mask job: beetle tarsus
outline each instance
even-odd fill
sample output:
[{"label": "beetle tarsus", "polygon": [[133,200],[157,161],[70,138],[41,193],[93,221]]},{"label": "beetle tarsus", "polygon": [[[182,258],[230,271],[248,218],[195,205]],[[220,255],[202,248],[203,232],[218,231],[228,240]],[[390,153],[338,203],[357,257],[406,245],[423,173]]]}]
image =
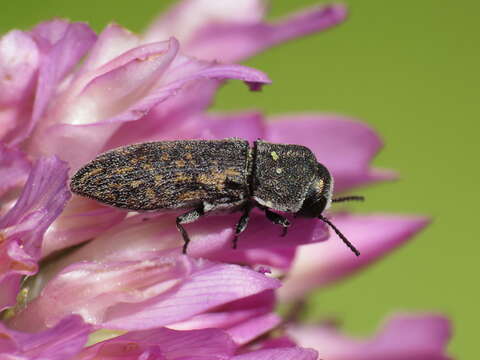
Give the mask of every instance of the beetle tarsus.
[{"label": "beetle tarsus", "polygon": [[235,234],[232,243],[232,248],[235,249],[237,248],[238,238],[241,233],[247,228],[249,220],[249,215],[252,207],[249,203],[248,205],[246,205],[243,211],[243,213],[238,222],[236,226]]},{"label": "beetle tarsus", "polygon": [[267,208],[265,208],[265,213],[268,220],[277,225],[281,225],[283,228],[282,235],[280,236],[284,237],[287,233],[288,228],[290,225],[290,221],[284,217],[276,213],[271,211]]},{"label": "beetle tarsus", "polygon": [[182,236],[184,243],[182,250],[183,255],[187,253],[188,245],[190,241],[188,234],[182,224],[185,224],[193,222],[197,220],[201,217],[204,213],[203,207],[199,208],[193,209],[177,217],[176,222],[177,229],[178,229]]}]

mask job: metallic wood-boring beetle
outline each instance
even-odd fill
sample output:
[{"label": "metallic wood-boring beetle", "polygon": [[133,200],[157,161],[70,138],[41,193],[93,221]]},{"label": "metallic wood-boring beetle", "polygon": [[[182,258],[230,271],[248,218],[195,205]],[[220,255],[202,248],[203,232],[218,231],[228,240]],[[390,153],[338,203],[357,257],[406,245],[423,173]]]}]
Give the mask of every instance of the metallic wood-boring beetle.
[{"label": "metallic wood-boring beetle", "polygon": [[254,206],[263,210],[270,221],[283,227],[283,236],[291,224],[286,218],[272,210],[289,213],[299,216],[320,219],[330,226],[350,249],[358,256],[359,252],[331,222],[321,214],[334,202],[364,199],[358,196],[354,196],[332,199],[333,180],[326,167],[318,162],[311,150],[301,145],[275,144],[260,140],[255,141],[252,148],[246,140],[235,138],[222,140],[185,140],[142,143],[118,148],[104,153],[77,171],[71,181],[70,188],[74,193],[91,198],[112,206],[137,211],[158,211],[187,209],[186,213],[177,217],[176,225],[184,240],[183,252],[186,253],[189,237],[183,225],[194,221],[205,214],[223,211],[242,211],[241,216],[236,226],[232,247],[236,248],[238,237],[247,227],[250,211]]}]

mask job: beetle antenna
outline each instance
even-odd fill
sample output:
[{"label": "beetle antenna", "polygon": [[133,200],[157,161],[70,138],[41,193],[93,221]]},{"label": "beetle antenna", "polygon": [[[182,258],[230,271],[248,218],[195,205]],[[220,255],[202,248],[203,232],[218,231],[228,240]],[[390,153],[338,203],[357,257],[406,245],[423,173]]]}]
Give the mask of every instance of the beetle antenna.
[{"label": "beetle antenna", "polygon": [[357,257],[358,255],[359,257],[360,253],[353,245],[340,231],[337,227],[326,218],[321,215],[318,218],[330,226],[341,239],[350,249]]},{"label": "beetle antenna", "polygon": [[338,202],[355,201],[363,201],[366,199],[362,196],[358,196],[354,195],[355,196],[348,196],[340,197],[332,199],[332,202]]}]

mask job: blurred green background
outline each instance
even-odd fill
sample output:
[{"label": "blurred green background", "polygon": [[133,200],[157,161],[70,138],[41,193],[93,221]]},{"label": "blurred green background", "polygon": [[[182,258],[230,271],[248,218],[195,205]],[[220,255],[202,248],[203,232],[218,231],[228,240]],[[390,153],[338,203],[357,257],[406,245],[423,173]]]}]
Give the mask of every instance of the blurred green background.
[{"label": "blurred green background", "polygon": [[[376,161],[377,166],[399,170],[401,181],[373,187],[362,192],[367,196],[368,202],[354,207],[359,211],[381,211],[428,214],[434,218],[433,224],[413,241],[380,263],[346,282],[315,295],[310,302],[316,318],[332,313],[341,317],[347,330],[358,335],[372,333],[385,315],[397,310],[433,310],[448,314],[454,320],[455,336],[451,345],[451,353],[462,358],[474,358],[477,346],[478,299],[478,254],[480,243],[473,235],[474,226],[478,221],[478,140],[479,136],[478,109],[479,63],[480,59],[478,17],[480,1],[409,0],[397,1],[374,0],[349,1],[351,13],[347,23],[328,32],[308,37],[273,49],[250,60],[248,64],[266,71],[275,82],[259,94],[248,94],[242,84],[232,83],[223,89],[217,100],[216,109],[234,109],[259,108],[270,114],[286,112],[322,111],[343,113],[362,119],[376,128],[385,140],[386,147]],[[40,21],[58,16],[89,22],[98,32],[111,20],[137,31],[142,30],[158,11],[166,8],[173,1],[137,0],[132,2],[87,0],[80,1],[48,0],[38,1],[29,0],[20,2],[3,2],[0,13],[0,29],[2,33],[12,28],[27,28]],[[318,2],[314,0],[281,1],[273,0],[271,14],[273,18]]]}]

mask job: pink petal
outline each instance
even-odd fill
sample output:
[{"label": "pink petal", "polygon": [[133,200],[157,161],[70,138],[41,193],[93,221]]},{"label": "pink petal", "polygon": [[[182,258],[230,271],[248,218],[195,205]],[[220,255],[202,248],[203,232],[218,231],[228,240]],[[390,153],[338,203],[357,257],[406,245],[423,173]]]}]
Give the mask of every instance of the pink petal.
[{"label": "pink petal", "polygon": [[27,178],[31,166],[24,153],[19,150],[9,148],[0,143],[0,178],[2,181],[0,184],[0,195],[3,195],[7,191],[13,187],[22,184]]},{"label": "pink petal", "polygon": [[[232,241],[234,234],[234,227],[241,214],[211,216],[203,218],[196,223],[185,225],[192,241],[189,245],[188,254],[193,257],[202,258],[218,261],[254,265],[262,264],[282,269],[288,269],[294,257],[295,249],[298,245],[322,241],[328,239],[328,231],[323,224],[317,224],[318,220],[296,218],[292,220],[292,224],[286,237],[280,237],[281,230],[266,219],[264,214],[253,210],[247,230],[240,236],[237,249],[232,249]],[[59,269],[78,261],[99,261],[110,260],[114,261],[135,260],[152,251],[157,251],[166,254],[179,254],[183,245],[181,237],[175,226],[175,217],[167,214],[143,214],[136,216],[130,217],[125,221],[113,227],[90,243],[85,245],[71,256],[65,257],[57,264]],[[132,242],[132,237],[137,240]]]},{"label": "pink petal", "polygon": [[[165,93],[157,94],[152,94],[156,84],[174,59],[178,50],[178,44],[175,39],[169,42],[155,43],[135,48],[111,61],[92,74],[88,73],[74,82],[54,115],[61,123],[45,128],[42,133],[48,133],[51,141],[43,142],[38,134],[35,144],[35,151],[46,153],[60,153],[75,169],[92,158],[99,153],[107,140],[116,130],[120,126],[116,122],[136,120],[142,117],[148,110],[165,97]],[[89,151],[84,151],[87,143]]]},{"label": "pink petal", "polygon": [[[238,221],[238,216],[218,216],[206,219],[201,223],[190,225],[192,242],[189,250],[192,256],[203,257],[218,261],[238,263],[246,263],[252,265],[262,264],[282,269],[288,268],[291,264],[295,249],[298,245],[303,244],[324,241],[328,235],[328,230],[321,224],[322,230],[315,232],[317,220],[297,218],[290,218],[292,224],[286,236],[280,237],[281,230],[265,218],[264,214],[254,211],[251,217],[247,230],[239,237],[237,249],[231,249],[231,242],[234,235],[232,225]],[[225,219],[232,219],[227,222]]]},{"label": "pink petal", "polygon": [[262,349],[271,349],[289,347],[295,347],[296,343],[291,339],[287,336],[279,336],[281,337],[271,338],[267,338],[267,340],[260,342],[261,348]]},{"label": "pink petal", "polygon": [[90,48],[96,40],[96,35],[86,24],[80,23],[69,23],[58,20],[55,20],[49,23],[45,23],[34,29],[32,33],[36,38],[38,44],[43,53],[42,59],[40,65],[39,74],[33,110],[32,119],[22,131],[22,135],[17,138],[16,142],[23,140],[29,136],[33,128],[40,119],[46,110],[49,103],[57,90],[59,84]]},{"label": "pink petal", "polygon": [[378,334],[371,339],[355,339],[341,334],[332,328],[309,326],[293,326],[287,331],[297,342],[301,346],[308,346],[318,350],[321,358],[336,360],[366,360],[381,359],[410,360],[445,360],[450,358],[445,355],[448,342],[451,336],[450,326],[448,320],[442,316],[397,315],[387,321]]},{"label": "pink petal", "polygon": [[[86,84],[76,98],[74,103],[69,106],[70,111],[74,110],[69,119],[63,119],[62,123],[79,124],[87,124],[109,119],[126,110],[130,106],[144,97],[155,87],[170,66],[177,55],[179,48],[178,41],[172,38],[167,42],[162,42],[145,45],[133,49],[102,66],[99,70],[99,74]],[[94,98],[95,102],[89,106],[95,106],[93,113],[96,117],[85,119],[81,119],[81,108],[86,104],[90,104]],[[106,87],[109,91],[105,93]]]},{"label": "pink petal", "polygon": [[335,115],[299,115],[274,117],[269,124],[267,132],[267,139],[273,142],[296,144],[301,144],[308,147],[316,154],[318,161],[322,163],[328,168],[335,180],[335,188],[337,192],[346,190],[352,187],[369,183],[393,179],[395,175],[391,172],[370,168],[370,163],[382,146],[382,142],[374,131],[362,123],[343,117]]},{"label": "pink petal", "polygon": [[[76,76],[81,76],[96,70],[105,64],[131,49],[132,49],[140,45],[140,39],[128,30],[116,24],[110,24],[100,33],[97,40],[90,50],[89,55],[81,67]],[[166,40],[170,37],[159,39],[160,40]]]},{"label": "pink petal", "polygon": [[235,343],[239,345],[243,345],[248,343],[278,326],[282,321],[281,317],[273,313],[269,313],[256,317],[232,327],[228,329],[228,333],[232,338]]},{"label": "pink petal", "polygon": [[241,138],[252,142],[265,136],[265,127],[262,114],[255,112],[244,112],[246,113],[230,114],[212,114],[204,115],[195,120],[199,129],[196,137],[206,139],[221,139],[235,137]]},{"label": "pink petal", "polygon": [[[55,111],[56,122],[82,124],[94,123],[99,120],[80,117],[80,114],[70,114],[64,109],[76,104],[77,99],[89,84],[99,81],[108,73],[117,74],[113,81],[120,77],[133,77],[134,84],[126,84],[125,90],[121,87],[114,90],[118,92],[135,91],[140,85],[145,76],[144,72],[154,73],[158,70],[157,75],[161,75],[163,70],[168,66],[178,50],[178,43],[174,40],[157,42],[140,46],[138,38],[126,29],[116,25],[111,25],[106,28],[95,43],[86,59],[69,84],[68,89],[61,93],[60,108]],[[140,71],[138,79],[134,76],[136,63]],[[154,77],[147,77],[150,85],[158,79]],[[70,117],[65,120],[64,115]],[[101,101],[110,101],[102,98]],[[126,66],[126,70],[121,70]]]},{"label": "pink petal", "polygon": [[266,8],[266,2],[262,0],[245,0],[241,1],[233,0],[223,0],[221,4],[216,3],[206,0],[183,0],[177,4],[154,21],[144,36],[144,42],[158,41],[173,36],[178,37],[182,44],[190,41],[199,30],[212,23],[257,23],[263,18]]},{"label": "pink petal", "polygon": [[40,252],[43,235],[49,226],[61,212],[70,195],[66,185],[68,165],[54,157],[52,158],[40,158],[35,164],[19,198],[13,207],[0,220],[0,229],[4,229],[1,235],[3,239],[0,243],[0,288],[9,289],[2,294],[0,305],[1,310],[14,304],[22,276],[35,274],[38,269],[37,263],[40,257]]},{"label": "pink petal", "polygon": [[212,328],[217,328],[226,329],[231,328],[244,322],[273,311],[275,304],[275,295],[273,290],[268,290],[225,304],[206,313],[200,314],[186,320],[174,324],[170,324],[169,328],[180,330]]},{"label": "pink petal", "polygon": [[130,328],[145,328],[177,322],[220,305],[270,289],[274,289],[280,286],[278,280],[270,278],[248,269],[236,265],[218,264],[199,271],[195,274],[191,275],[189,280],[179,287],[175,293],[161,300],[153,306],[136,306],[141,312],[135,315],[125,306],[118,306],[116,310],[119,318],[105,323],[106,328],[123,328],[127,323]]},{"label": "pink petal", "polygon": [[283,348],[272,349],[268,349],[260,350],[236,356],[231,359],[236,360],[275,360],[279,359],[284,360],[318,360],[318,353],[311,349],[305,349],[297,347],[281,347]]},{"label": "pink petal", "polygon": [[7,143],[15,142],[15,139],[19,134],[16,128],[23,128],[24,124],[30,120],[31,98],[33,94],[40,58],[39,52],[37,46],[31,37],[26,33],[15,30],[4,35],[0,40],[0,109],[0,122],[2,125],[0,128],[0,139]]},{"label": "pink petal", "polygon": [[183,139],[189,139],[197,137],[200,131],[201,125],[198,121],[198,114],[206,110],[211,103],[219,84],[217,80],[207,79],[202,79],[202,81],[196,81],[186,84],[181,90],[180,96],[172,96],[156,106],[139,121],[123,123],[114,135],[109,140],[104,150],[115,148],[129,144],[152,141]]},{"label": "pink petal", "polygon": [[[0,292],[0,309],[3,310],[7,308],[11,307],[15,305],[17,301],[17,296],[20,289],[20,284],[22,276],[15,273],[8,273],[6,274],[2,274],[0,280],[0,286],[3,288]],[[5,257],[3,253],[5,251],[2,246],[0,258],[3,263]],[[1,271],[4,272],[3,265]]]},{"label": "pink petal", "polygon": [[344,5],[335,4],[318,7],[293,15],[288,18],[273,24],[262,22],[226,23],[211,23],[200,29],[195,34],[186,44],[187,53],[205,59],[214,59],[224,62],[236,62],[252,56],[270,47],[293,39],[329,29],[343,22],[346,17],[346,9]]},{"label": "pink petal", "polygon": [[174,324],[168,325],[169,328],[177,330],[186,330],[199,329],[212,328],[229,329],[242,324],[258,317],[265,315],[263,307],[262,309],[253,309],[230,311],[215,311],[197,315],[185,321],[182,321]]},{"label": "pink petal", "polygon": [[4,35],[0,39],[0,106],[4,107],[16,104],[32,93],[34,80],[39,63],[39,54],[36,44],[28,34],[18,30],[14,30]]},{"label": "pink petal", "polygon": [[145,34],[145,41],[157,41],[172,36],[176,36],[184,46],[186,53],[202,59],[217,60],[223,62],[236,62],[251,56],[272,46],[292,39],[328,29],[344,21],[346,17],[346,8],[342,5],[330,5],[318,7],[295,14],[286,19],[270,24],[263,21],[266,10],[266,2],[258,0],[241,1],[229,0],[224,0],[221,6],[205,0],[185,0],[155,21]]},{"label": "pink petal", "polygon": [[41,47],[47,50],[52,46],[63,38],[67,29],[70,24],[71,23],[67,20],[59,18],[54,18],[54,19],[37,24],[30,32],[32,36],[36,38],[36,41],[40,43]]},{"label": "pink petal", "polygon": [[339,280],[371,264],[407,241],[428,224],[428,219],[419,216],[377,215],[343,215],[334,215],[331,220],[359,250],[361,254],[359,257],[354,256],[350,251],[333,232],[329,241],[319,244],[306,245],[299,248],[292,268],[286,280],[279,293],[283,300],[291,300],[300,298],[317,287]]},{"label": "pink petal", "polygon": [[127,212],[102,205],[95,201],[85,198],[74,196],[57,219],[50,226],[44,236],[42,247],[42,257],[45,257],[55,251],[76,245],[95,238],[113,226],[121,222],[126,217]]},{"label": "pink petal", "polygon": [[133,330],[153,328],[181,321],[220,305],[270,289],[276,288],[281,284],[275,279],[267,278],[262,274],[236,265],[216,264],[201,260],[191,260],[184,256],[175,256],[161,257],[152,255],[141,260],[125,262],[79,263],[66,268],[59,275],[49,282],[38,297],[12,319],[11,324],[14,328],[27,329],[49,327],[67,314],[75,313],[81,315],[87,322],[110,329],[126,329]]},{"label": "pink petal", "polygon": [[[43,142],[37,137],[36,150],[45,153],[62,153],[62,158],[69,161],[73,168],[79,167],[103,150],[110,137],[118,130],[121,123],[140,119],[154,107],[179,93],[184,86],[190,86],[193,82],[212,81],[220,81],[230,78],[237,78],[251,84],[268,83],[268,78],[261,72],[246,67],[230,65],[220,65],[203,62],[181,56],[175,57],[178,47],[177,42],[172,38],[166,51],[164,43],[150,44],[130,51],[128,56],[134,56],[127,62],[127,55],[121,55],[121,59],[115,59],[102,67],[107,69],[113,63],[123,64],[94,79],[77,95],[67,107],[65,102],[63,110],[56,116],[64,122],[45,129],[52,141]],[[105,90],[116,87],[118,91]],[[88,151],[85,151],[85,144],[88,144]]]},{"label": "pink petal", "polygon": [[259,310],[262,309],[266,312],[269,312],[275,309],[276,303],[276,296],[274,290],[267,290],[260,293],[255,294],[248,297],[245,297],[235,301],[228,303],[217,309],[219,311],[233,311],[249,309]]},{"label": "pink petal", "polygon": [[44,331],[30,334],[17,332],[9,329],[0,323],[0,358],[5,359],[31,359],[54,360],[63,360],[68,359],[80,352],[87,341],[91,326],[84,323],[79,316],[72,315],[62,320],[52,328]]},{"label": "pink petal", "polygon": [[75,360],[114,359],[143,359],[140,355],[158,351],[159,357],[154,359],[171,360],[177,359],[206,360],[225,360],[230,358],[234,354],[235,346],[229,336],[223,331],[216,329],[195,330],[187,331],[177,331],[164,328],[152,329],[154,330],[130,332],[124,335],[94,345],[84,350]]},{"label": "pink petal", "polygon": [[218,88],[218,84],[202,81],[201,83],[189,84],[182,92],[181,96],[171,98],[158,106],[138,122],[124,123],[106,145],[106,149],[112,149],[128,144],[152,141],[183,139],[221,139],[231,137],[237,137],[252,141],[264,137],[265,128],[262,115],[257,112],[249,112],[234,114],[205,114],[204,112],[210,104],[214,91]]},{"label": "pink petal", "polygon": [[281,318],[272,312],[275,305],[275,298],[273,290],[268,290],[224,305],[209,312],[197,315],[185,321],[169,325],[169,328],[180,330],[214,328],[220,328],[226,330],[237,345],[242,345],[247,343],[278,326],[281,322]]},{"label": "pink petal", "polygon": [[34,212],[38,212],[44,216],[43,221],[37,226],[46,227],[56,218],[63,208],[70,195],[66,186],[67,176],[67,164],[59,160],[55,157],[40,158],[34,165],[28,179],[20,196],[14,207],[0,220],[0,228],[5,228],[18,225],[30,216]]}]

